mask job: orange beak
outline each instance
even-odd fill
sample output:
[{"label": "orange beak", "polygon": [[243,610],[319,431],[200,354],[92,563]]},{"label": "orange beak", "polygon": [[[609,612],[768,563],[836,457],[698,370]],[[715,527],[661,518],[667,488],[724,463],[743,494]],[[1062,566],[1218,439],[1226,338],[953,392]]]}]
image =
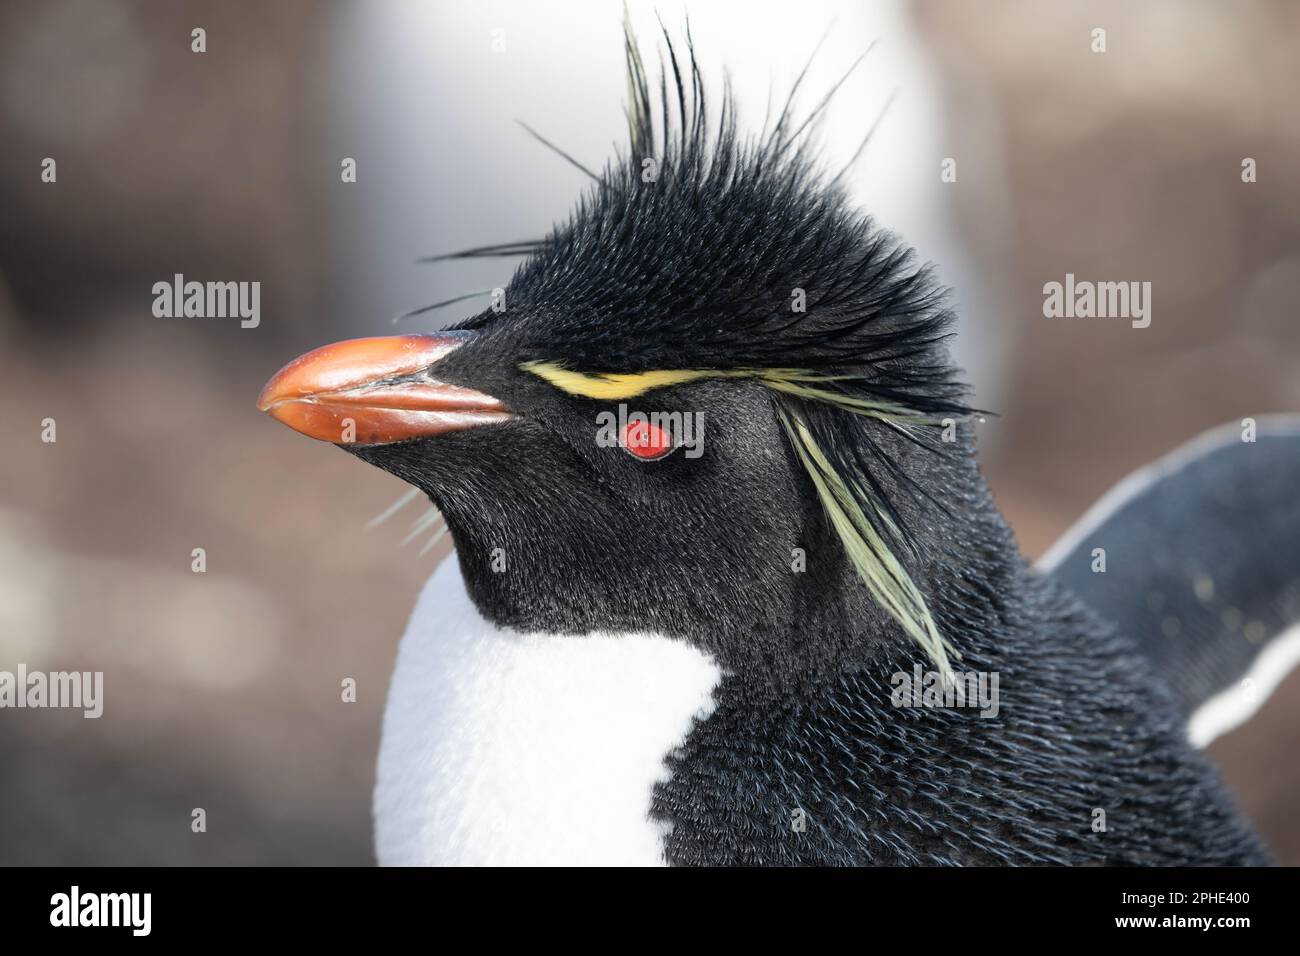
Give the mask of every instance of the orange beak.
[{"label": "orange beak", "polygon": [[297,431],[314,439],[340,444],[375,445],[433,436],[451,431],[502,422],[511,418],[497,399],[473,390],[441,382],[428,375],[426,368],[469,340],[473,333],[455,332],[346,340],[308,352],[286,365],[267,382],[258,399],[258,408]]}]

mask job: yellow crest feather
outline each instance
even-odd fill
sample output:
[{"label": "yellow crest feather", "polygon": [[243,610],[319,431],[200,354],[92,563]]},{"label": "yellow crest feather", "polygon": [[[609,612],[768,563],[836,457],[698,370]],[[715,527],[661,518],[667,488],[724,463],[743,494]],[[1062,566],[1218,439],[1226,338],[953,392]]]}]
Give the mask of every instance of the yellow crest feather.
[{"label": "yellow crest feather", "polygon": [[[938,631],[923,596],[863,510],[862,502],[872,503],[860,487],[850,488],[822,452],[804,421],[780,408],[778,414],[796,453],[811,479],[825,510],[855,569],[873,597],[903,628],[906,633],[922,648],[946,681],[953,678],[949,655],[960,658],[960,654]],[[893,528],[888,516],[875,507],[876,518]]]},{"label": "yellow crest feather", "polygon": [[771,389],[799,398],[831,404],[851,412],[896,424],[939,424],[937,420],[897,404],[859,398],[820,386],[841,381],[852,381],[856,375],[826,375],[803,369],[781,368],[753,369],[682,369],[654,370],[637,373],[583,373],[571,370],[559,363],[538,360],[523,363],[520,368],[540,377],[567,394],[598,400],[616,401],[636,397],[658,388],[712,378],[754,379]]},{"label": "yellow crest feather", "polygon": [[702,379],[726,377],[743,377],[751,373],[700,369],[656,370],[638,373],[581,373],[568,369],[557,363],[540,361],[525,362],[520,368],[540,377],[567,394],[593,399],[614,401],[635,397],[654,389]]}]

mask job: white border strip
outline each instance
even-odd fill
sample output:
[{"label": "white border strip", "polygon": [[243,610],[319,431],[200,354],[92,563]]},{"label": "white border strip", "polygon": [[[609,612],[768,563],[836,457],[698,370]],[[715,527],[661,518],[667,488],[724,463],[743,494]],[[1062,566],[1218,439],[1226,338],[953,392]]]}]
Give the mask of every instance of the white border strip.
[{"label": "white border strip", "polygon": [[1246,676],[1238,682],[1205,701],[1191,716],[1188,723],[1188,736],[1194,746],[1205,747],[1218,737],[1242,725],[1254,716],[1300,660],[1300,624],[1290,627],[1261,651],[1252,664]]}]

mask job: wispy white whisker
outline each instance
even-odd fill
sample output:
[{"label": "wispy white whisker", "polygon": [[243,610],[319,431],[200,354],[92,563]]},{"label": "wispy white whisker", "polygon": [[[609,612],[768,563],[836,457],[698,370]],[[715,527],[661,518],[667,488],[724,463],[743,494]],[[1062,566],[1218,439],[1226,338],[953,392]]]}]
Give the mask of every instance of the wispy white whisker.
[{"label": "wispy white whisker", "polygon": [[401,545],[404,546],[413,540],[443,518],[439,509],[432,508],[418,519],[417,519],[408,535],[402,540]]},{"label": "wispy white whisker", "polygon": [[444,522],[434,533],[426,544],[420,550],[419,555],[423,555],[433,548],[442,538],[447,533],[448,527]]},{"label": "wispy white whisker", "polygon": [[378,526],[393,516],[398,511],[419,495],[419,488],[411,488],[390,506],[366,524],[366,529],[370,529]]}]

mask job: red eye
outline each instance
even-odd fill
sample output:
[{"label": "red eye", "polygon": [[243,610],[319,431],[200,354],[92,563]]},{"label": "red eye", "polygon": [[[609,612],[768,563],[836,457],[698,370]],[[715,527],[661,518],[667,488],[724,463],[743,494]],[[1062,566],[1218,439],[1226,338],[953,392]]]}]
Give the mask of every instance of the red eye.
[{"label": "red eye", "polygon": [[652,423],[642,420],[627,422],[623,429],[621,439],[622,447],[634,456],[644,460],[652,460],[664,457],[673,450],[672,439],[666,430]]}]

